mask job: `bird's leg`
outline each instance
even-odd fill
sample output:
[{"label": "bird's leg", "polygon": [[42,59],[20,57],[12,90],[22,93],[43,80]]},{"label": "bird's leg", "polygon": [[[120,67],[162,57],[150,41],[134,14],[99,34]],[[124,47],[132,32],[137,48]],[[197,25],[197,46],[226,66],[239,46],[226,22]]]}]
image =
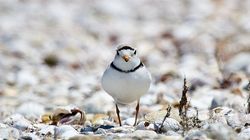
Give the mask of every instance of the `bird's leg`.
[{"label": "bird's leg", "polygon": [[120,117],[119,113],[120,113],[117,103],[116,105],[116,111],[118,118],[120,127],[121,126],[122,126]]},{"label": "bird's leg", "polygon": [[137,124],[137,120],[139,111],[139,106],[140,98],[137,102],[136,111],[135,119],[134,126],[138,125]]}]

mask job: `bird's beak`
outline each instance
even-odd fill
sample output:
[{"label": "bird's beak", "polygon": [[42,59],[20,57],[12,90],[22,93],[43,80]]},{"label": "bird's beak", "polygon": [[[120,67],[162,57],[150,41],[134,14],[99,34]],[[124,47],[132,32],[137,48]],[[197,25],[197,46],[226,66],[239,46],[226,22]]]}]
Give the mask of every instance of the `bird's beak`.
[{"label": "bird's beak", "polygon": [[129,61],[130,57],[128,55],[124,55],[122,58],[127,62]]}]

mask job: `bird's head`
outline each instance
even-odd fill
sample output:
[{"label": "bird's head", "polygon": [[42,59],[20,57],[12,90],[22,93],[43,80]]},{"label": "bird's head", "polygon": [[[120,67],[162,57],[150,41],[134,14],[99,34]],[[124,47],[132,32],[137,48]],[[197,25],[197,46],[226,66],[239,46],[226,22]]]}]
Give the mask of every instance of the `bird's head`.
[{"label": "bird's head", "polygon": [[113,62],[114,62],[115,65],[124,70],[128,70],[132,69],[138,65],[139,63],[140,65],[140,60],[138,56],[137,57],[137,53],[136,49],[132,48],[132,47],[124,45],[120,46],[119,46],[116,51],[116,55]]}]

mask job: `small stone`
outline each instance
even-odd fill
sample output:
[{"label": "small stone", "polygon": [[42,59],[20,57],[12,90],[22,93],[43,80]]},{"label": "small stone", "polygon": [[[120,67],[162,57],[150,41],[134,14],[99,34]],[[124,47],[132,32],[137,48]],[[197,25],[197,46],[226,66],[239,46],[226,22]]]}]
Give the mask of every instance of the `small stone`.
[{"label": "small stone", "polygon": [[53,67],[57,65],[59,61],[56,55],[52,54],[47,55],[44,59],[44,63],[50,67]]},{"label": "small stone", "polygon": [[16,88],[12,87],[6,87],[5,89],[4,87],[3,94],[4,96],[15,97],[18,95],[17,90]]},{"label": "small stone", "polygon": [[59,136],[58,137],[58,138],[67,139],[74,136],[78,135],[78,133],[72,126],[68,125],[62,125],[58,127],[56,127],[55,135]]},{"label": "small stone", "polygon": [[195,140],[198,139],[196,140],[200,139],[198,140],[208,139],[205,133],[199,130],[191,130],[191,132],[190,130],[186,136],[185,135],[185,140]]},{"label": "small stone", "polygon": [[95,130],[95,134],[99,134],[106,135],[106,130],[102,128],[98,128],[96,132]]},{"label": "small stone", "polygon": [[112,125],[102,125],[98,127],[104,129],[110,129],[115,127]]},{"label": "small stone", "polygon": [[14,114],[10,116],[4,120],[4,124],[5,123],[14,127],[15,128],[19,129],[20,130],[25,130],[31,128],[32,128],[31,122],[24,118],[22,115],[18,114]]},{"label": "small stone", "polygon": [[40,138],[34,133],[26,132],[24,132],[22,133],[23,137],[22,135],[21,139],[26,140],[36,140]]},{"label": "small stone", "polygon": [[157,133],[155,131],[147,130],[137,130],[135,131],[131,134],[130,135],[131,137],[140,138],[148,138],[152,139],[157,137]]},{"label": "small stone", "polygon": [[125,120],[124,120],[122,124],[127,125],[133,126],[135,121],[135,118],[129,118]]},{"label": "small stone", "polygon": [[39,133],[42,135],[48,135],[49,134],[54,135],[55,130],[55,126],[53,125],[44,125],[40,127],[40,129]]},{"label": "small stone", "polygon": [[17,76],[17,81],[18,85],[23,86],[29,86],[36,85],[38,82],[38,80],[36,76],[30,71],[26,70],[23,70],[19,72]]},{"label": "small stone", "polygon": [[172,136],[160,135],[159,138],[159,140],[182,140],[184,139],[180,136]]},{"label": "small stone", "polygon": [[[179,122],[174,119],[170,118],[166,118],[163,124],[163,127],[161,129],[162,132],[166,132],[170,130],[175,131],[177,131],[181,129],[181,126]],[[157,131],[161,125],[162,122],[157,122],[155,123],[156,129]]]},{"label": "small stone", "polygon": [[204,126],[205,130],[205,132],[208,138],[217,139],[221,140],[234,139],[236,135],[236,133],[228,126],[222,123],[214,123]]},{"label": "small stone", "polygon": [[111,132],[116,133],[130,133],[134,131],[136,129],[134,127],[130,126],[124,126],[120,127],[117,127],[111,128]]},{"label": "small stone", "polygon": [[237,135],[241,138],[239,139],[243,139],[246,140],[250,138],[250,128],[245,128],[247,129],[244,129]]},{"label": "small stone", "polygon": [[70,140],[102,140],[105,138],[98,136],[93,136],[89,135],[91,136],[75,136],[68,139]]},{"label": "small stone", "polygon": [[33,102],[26,102],[28,103],[23,103],[22,105],[18,107],[16,112],[21,114],[25,116],[27,118],[33,120],[38,119],[43,113],[44,115],[45,110],[44,106],[43,106],[40,104]]},{"label": "small stone", "polygon": [[79,131],[82,133],[90,132],[94,132],[95,130],[95,128],[90,126],[88,126],[83,128]]},{"label": "small stone", "polygon": [[18,129],[14,128],[0,128],[0,135],[1,139],[18,139],[20,136],[20,131],[19,133]]},{"label": "small stone", "polygon": [[136,126],[136,130],[146,130],[145,122],[141,122]]},{"label": "small stone", "polygon": [[22,140],[32,140],[32,137],[28,136],[23,136],[19,139]]}]

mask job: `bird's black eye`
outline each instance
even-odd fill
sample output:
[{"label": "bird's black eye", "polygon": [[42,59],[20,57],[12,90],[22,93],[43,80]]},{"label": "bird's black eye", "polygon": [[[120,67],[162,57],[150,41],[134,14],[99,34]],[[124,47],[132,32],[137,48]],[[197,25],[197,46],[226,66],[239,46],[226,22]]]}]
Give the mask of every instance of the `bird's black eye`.
[{"label": "bird's black eye", "polygon": [[134,56],[136,53],[136,49],[134,52]]},{"label": "bird's black eye", "polygon": [[118,56],[119,54],[118,49],[116,52]]}]

